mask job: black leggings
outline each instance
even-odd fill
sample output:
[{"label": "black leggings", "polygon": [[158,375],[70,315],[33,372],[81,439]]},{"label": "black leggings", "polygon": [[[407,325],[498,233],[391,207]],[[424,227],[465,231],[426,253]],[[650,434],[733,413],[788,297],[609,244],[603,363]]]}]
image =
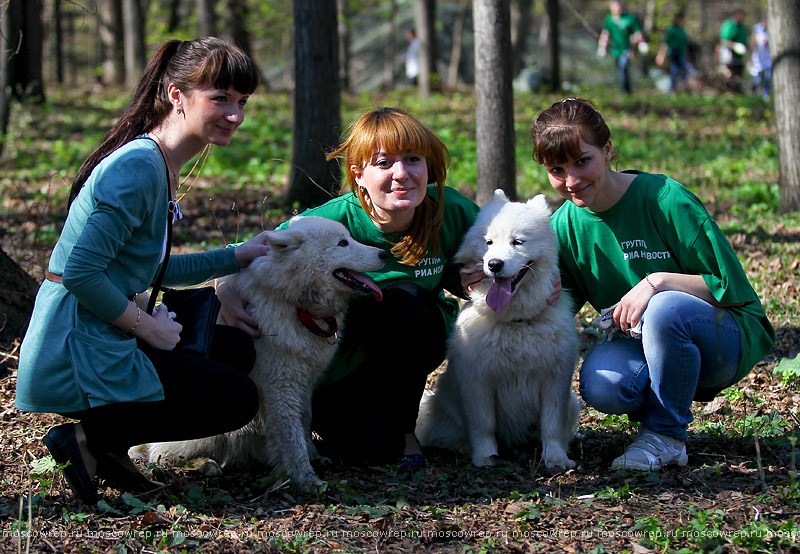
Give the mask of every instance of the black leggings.
[{"label": "black leggings", "polygon": [[401,283],[384,289],[382,302],[370,301],[348,312],[344,341],[356,340],[366,349],[367,359],[344,378],[316,389],[313,398],[313,428],[322,438],[319,448],[321,454],[332,457],[375,463],[395,463],[404,450],[404,434],[414,431],[420,401],[428,375],[444,361],[446,334],[444,322],[435,295],[411,283]]},{"label": "black leggings", "polygon": [[152,442],[186,440],[206,437],[241,428],[254,417],[258,409],[258,393],[255,385],[247,375],[254,365],[255,351],[251,338],[241,330],[227,326],[217,326],[209,358],[204,360],[192,354],[156,349],[139,340],[139,347],[153,363],[164,390],[164,400],[149,402],[121,402],[61,415],[81,420],[90,450],[95,454],[110,452],[125,452],[131,446]]}]

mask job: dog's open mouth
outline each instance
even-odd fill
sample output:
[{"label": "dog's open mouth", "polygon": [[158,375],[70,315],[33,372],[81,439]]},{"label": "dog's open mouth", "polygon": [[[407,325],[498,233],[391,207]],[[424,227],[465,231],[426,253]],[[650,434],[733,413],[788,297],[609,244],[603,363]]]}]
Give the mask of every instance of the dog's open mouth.
[{"label": "dog's open mouth", "polygon": [[382,292],[378,286],[368,277],[360,273],[343,268],[337,268],[333,273],[334,277],[355,291],[365,294],[372,294],[378,301],[382,301]]},{"label": "dog's open mouth", "polygon": [[486,297],[486,303],[494,312],[501,312],[507,305],[517,285],[527,273],[533,263],[532,259],[515,275],[511,277],[499,277],[495,276]]}]

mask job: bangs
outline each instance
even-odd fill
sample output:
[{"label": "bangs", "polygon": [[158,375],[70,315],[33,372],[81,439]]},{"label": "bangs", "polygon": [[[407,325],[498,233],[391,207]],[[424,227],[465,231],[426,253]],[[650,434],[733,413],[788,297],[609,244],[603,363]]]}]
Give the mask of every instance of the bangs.
[{"label": "bangs", "polygon": [[570,159],[575,159],[579,157],[582,151],[580,145],[582,137],[578,128],[571,125],[553,125],[545,130],[539,137],[534,149],[533,154],[534,159],[539,163],[545,165],[557,165],[565,163]]},{"label": "bangs", "polygon": [[428,131],[420,125],[415,125],[411,119],[401,121],[396,117],[387,117],[388,114],[379,114],[365,126],[364,132],[359,134],[360,139],[353,150],[354,157],[358,158],[360,162],[370,161],[379,147],[385,154],[396,155],[401,155],[411,151],[427,158],[431,158],[432,148],[432,141]]},{"label": "bangs", "polygon": [[231,87],[241,94],[249,95],[255,91],[259,83],[258,72],[253,62],[246,56],[237,52],[233,52],[217,49],[210,54],[205,64],[198,69],[198,82],[205,83],[213,88],[225,90]]}]

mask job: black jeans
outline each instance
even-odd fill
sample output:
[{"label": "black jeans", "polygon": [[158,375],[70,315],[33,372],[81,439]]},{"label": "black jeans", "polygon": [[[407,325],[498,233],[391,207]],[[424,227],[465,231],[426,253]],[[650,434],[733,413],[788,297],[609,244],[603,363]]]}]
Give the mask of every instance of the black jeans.
[{"label": "black jeans", "polygon": [[402,456],[405,434],[414,431],[420,401],[428,375],[440,365],[445,356],[446,330],[435,295],[411,283],[401,283],[385,289],[382,302],[369,301],[352,308],[348,314],[344,340],[359,341],[367,351],[367,359],[342,379],[318,388],[313,395],[313,428],[323,440],[318,445],[321,454],[336,458],[374,463],[394,463]]},{"label": "black jeans", "polygon": [[116,403],[62,415],[81,420],[90,450],[96,454],[108,452],[126,452],[129,447],[143,443],[195,439],[214,435],[241,428],[255,416],[259,405],[256,386],[247,375],[254,365],[255,351],[251,338],[241,330],[227,326],[217,326],[209,358],[203,359],[188,353],[155,349],[139,340],[139,346],[153,363],[164,390],[164,400],[149,402],[128,402]]}]

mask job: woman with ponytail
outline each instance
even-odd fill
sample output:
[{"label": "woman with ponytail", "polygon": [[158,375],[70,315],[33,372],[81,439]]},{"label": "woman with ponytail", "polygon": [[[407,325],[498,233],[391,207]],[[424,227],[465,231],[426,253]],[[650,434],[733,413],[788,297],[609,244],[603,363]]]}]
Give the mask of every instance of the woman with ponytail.
[{"label": "woman with ponytail", "polygon": [[[77,497],[90,504],[99,500],[96,478],[117,489],[142,492],[158,485],[141,475],[126,453],[129,447],[142,443],[200,438],[236,429],[247,423],[257,411],[257,391],[247,375],[255,358],[251,338],[237,329],[219,327],[208,360],[173,350],[180,339],[181,325],[171,320],[163,309],[148,315],[135,296],[149,288],[165,258],[168,208],[177,206],[178,177],[182,166],[209,145],[226,146],[243,120],[245,104],[259,82],[255,65],[240,49],[218,38],[202,38],[191,41],[172,40],[163,45],[149,62],[127,109],[80,169],[71,188],[68,216],[48,264],[46,278],[39,290],[29,328],[22,343],[17,382],[16,407],[21,410],[61,414],[76,421],[52,427],[43,439]],[[238,271],[267,250],[263,235],[237,247],[169,257],[163,281],[165,286],[189,286]],[[179,208],[172,219],[180,219]]]}]

